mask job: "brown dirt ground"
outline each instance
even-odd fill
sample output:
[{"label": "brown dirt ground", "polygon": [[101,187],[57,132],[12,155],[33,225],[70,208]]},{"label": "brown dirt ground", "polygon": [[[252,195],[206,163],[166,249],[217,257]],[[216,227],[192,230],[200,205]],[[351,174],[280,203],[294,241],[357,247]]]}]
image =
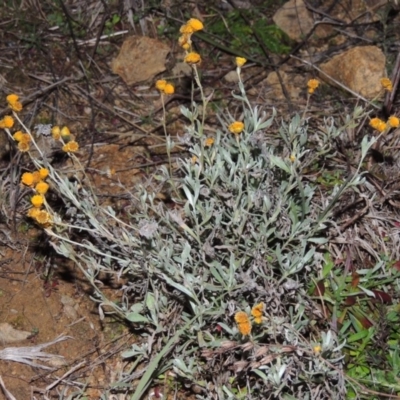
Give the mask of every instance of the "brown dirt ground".
[{"label": "brown dirt ground", "polygon": [[[69,378],[87,385],[86,395],[91,399],[100,398],[101,389],[110,385],[111,372],[120,358],[111,356],[120,348],[122,343],[126,346],[130,340],[125,327],[116,321],[105,320],[101,323],[94,303],[89,299],[90,287],[81,279],[71,263],[63,259],[57,259],[57,266],[51,276],[45,277],[44,261],[39,261],[33,249],[21,251],[1,246],[0,251],[3,256],[0,272],[0,321],[10,323],[15,329],[33,332],[31,339],[19,343],[1,344],[1,349],[16,346],[33,346],[51,341],[60,336],[69,336],[71,339],[55,344],[44,351],[65,357],[65,364],[50,372],[11,361],[1,361],[0,366],[0,373],[7,388],[18,400],[32,398],[34,387],[39,391],[79,364],[81,365]],[[41,234],[32,226],[22,237]],[[65,298],[71,304],[66,304]]]},{"label": "brown dirt ground", "polygon": [[[0,322],[7,322],[17,329],[33,332],[31,339],[15,344],[0,343],[0,350],[13,346],[32,346],[53,340],[63,334],[71,338],[44,350],[65,357],[66,364],[51,372],[10,361],[0,361],[0,374],[8,390],[19,400],[43,397],[42,390],[73,369],[78,368],[67,377],[69,381],[77,382],[74,390],[81,385],[87,385],[85,393],[89,399],[99,399],[103,389],[116,381],[115,372],[124,368],[119,352],[134,342],[135,338],[123,324],[110,318],[100,321],[95,303],[89,297],[91,291],[81,275],[68,260],[43,254],[45,239],[35,225],[27,224],[19,213],[13,232],[9,234],[11,218],[0,230]],[[147,82],[144,88],[129,87],[112,75],[110,79],[109,62],[117,53],[122,41],[112,40],[105,46],[100,43],[97,54],[92,48],[87,48],[88,60],[94,55],[96,63],[91,63],[92,91],[88,92],[87,82],[76,83],[72,80],[53,92],[34,98],[28,109],[35,116],[35,123],[54,121],[67,124],[77,135],[83,150],[80,154],[84,163],[91,156],[89,173],[97,190],[117,207],[123,207],[126,201],[122,196],[114,201],[112,195],[121,193],[137,184],[149,171],[137,166],[160,162],[166,159],[150,148],[162,144],[160,103],[157,97],[145,97],[142,93],[152,92],[153,82]],[[22,40],[24,27],[16,27],[15,32],[1,32],[1,37],[8,46],[3,51],[8,63],[6,68],[0,66],[0,78],[4,77],[7,84],[0,93],[4,94],[12,89],[28,96],[56,81],[76,74],[76,65],[86,50],[80,47],[81,56],[77,56],[67,32],[35,32],[43,40],[45,52],[40,46],[29,46]],[[210,64],[203,64],[204,77],[217,92],[218,105],[223,107],[233,88],[220,79],[232,68],[232,55],[218,56],[208,50]],[[251,67],[243,72],[254,79],[246,85],[254,91],[254,104],[277,106],[277,102],[259,83],[266,74],[265,68]],[[181,98],[172,96],[168,105],[169,118],[174,121]],[[136,125],[141,119],[146,122],[140,126],[153,134],[141,141],[136,138],[143,134]],[[101,33],[101,14],[88,37],[92,38]],[[111,282],[111,286],[105,289],[111,297],[117,296],[118,282]],[[183,121],[169,124],[169,132],[181,132]],[[25,9],[21,6],[20,19],[33,7],[34,1],[27,1]],[[4,156],[7,140],[0,134],[0,157]],[[61,383],[51,391],[48,398],[58,398],[55,391],[61,388]],[[128,111],[124,114],[113,111],[114,105]],[[0,168],[8,167],[9,159],[5,158],[1,163]],[[295,100],[300,107],[306,102],[304,97]],[[101,2],[91,1],[90,9]],[[44,21],[49,17],[35,13]],[[119,24],[116,29],[131,29]],[[199,41],[200,53],[204,44]],[[72,304],[64,304],[67,297]],[[24,46],[19,49],[19,40]],[[318,109],[326,105],[321,103]]]}]

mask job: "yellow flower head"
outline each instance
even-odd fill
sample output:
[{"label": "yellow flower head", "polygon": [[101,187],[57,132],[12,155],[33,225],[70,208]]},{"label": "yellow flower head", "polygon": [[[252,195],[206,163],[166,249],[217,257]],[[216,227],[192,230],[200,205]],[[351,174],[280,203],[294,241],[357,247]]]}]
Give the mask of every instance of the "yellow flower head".
[{"label": "yellow flower head", "polygon": [[20,137],[19,143],[23,142],[28,143],[31,141],[31,136],[27,133],[23,133]]},{"label": "yellow flower head", "polygon": [[313,350],[316,355],[319,355],[321,353],[322,349],[323,348],[319,345],[317,345],[313,347]]},{"label": "yellow flower head", "polygon": [[319,81],[316,79],[310,79],[307,84],[308,89],[308,93],[311,94],[317,89],[319,85]]},{"label": "yellow flower head", "polygon": [[19,96],[14,94],[11,94],[6,97],[6,98],[9,105],[12,110],[17,112],[22,110],[22,104],[17,100],[19,100]]},{"label": "yellow flower head", "polygon": [[34,207],[40,208],[44,203],[44,197],[41,195],[35,195],[31,198],[31,202]]},{"label": "yellow flower head", "polygon": [[262,302],[260,303],[259,303],[254,306],[253,307],[251,311],[251,315],[256,318],[262,317],[264,308],[264,303]]},{"label": "yellow flower head", "polygon": [[64,126],[61,130],[60,132],[61,136],[66,137],[70,136],[71,134],[69,128],[66,126]]},{"label": "yellow flower head", "polygon": [[0,129],[8,128],[12,128],[14,124],[14,119],[10,116],[6,116],[1,120],[0,121]]},{"label": "yellow flower head", "polygon": [[34,219],[36,219],[37,215],[42,211],[38,208],[34,207],[32,208],[30,208],[27,213],[28,216]]},{"label": "yellow flower head", "polygon": [[292,153],[289,157],[289,158],[291,162],[295,162],[296,160],[296,156],[293,154]]},{"label": "yellow flower head", "polygon": [[191,163],[194,164],[198,161],[198,157],[194,155],[193,155],[191,159]]},{"label": "yellow flower head", "polygon": [[247,62],[247,59],[242,57],[236,57],[235,62],[236,60],[236,65],[239,69],[240,68]]},{"label": "yellow flower head", "polygon": [[46,168],[40,168],[38,172],[39,172],[40,178],[44,180],[45,179],[47,178],[49,174],[49,170]]},{"label": "yellow flower head", "polygon": [[26,172],[22,174],[21,179],[21,183],[22,183],[28,186],[32,186],[34,183],[34,177],[33,173],[29,172]]},{"label": "yellow flower head", "polygon": [[70,141],[62,147],[62,150],[65,152],[74,152],[78,151],[79,147],[79,144],[75,141]]},{"label": "yellow flower head", "polygon": [[33,174],[34,181],[32,182],[35,184],[41,181],[42,179],[39,171],[34,171]]},{"label": "yellow flower head", "polygon": [[203,29],[204,28],[203,24],[200,20],[193,18],[189,19],[189,20],[186,25],[192,28],[193,32],[195,32]]},{"label": "yellow flower head", "polygon": [[250,335],[251,331],[251,323],[247,314],[248,313],[242,312],[244,311],[240,311],[235,314],[235,320],[238,326],[239,332],[243,335],[245,336]]},{"label": "yellow flower head", "polygon": [[399,127],[400,123],[400,121],[398,117],[394,116],[390,116],[387,122],[390,126],[390,127],[395,128]]},{"label": "yellow flower head", "polygon": [[178,38],[178,44],[186,50],[188,50],[190,48],[191,42],[190,35],[184,34]]},{"label": "yellow flower head", "polygon": [[236,323],[240,324],[241,323],[245,323],[249,321],[249,317],[248,317],[247,313],[243,312],[244,311],[240,311],[236,313],[234,318],[236,322]]},{"label": "yellow flower head", "polygon": [[197,64],[201,62],[201,58],[199,54],[194,52],[190,52],[185,56],[184,61],[185,62],[188,64],[192,65],[193,64]]},{"label": "yellow flower head", "polygon": [[372,118],[369,123],[370,126],[375,129],[379,126],[379,124],[383,122],[383,121],[378,118]]},{"label": "yellow flower head", "polygon": [[387,124],[384,122],[382,122],[377,128],[378,131],[380,132],[384,132],[387,128]]},{"label": "yellow flower head", "polygon": [[42,195],[46,194],[49,188],[49,186],[46,182],[42,181],[39,181],[35,187],[36,192]]},{"label": "yellow flower head", "polygon": [[15,94],[11,94],[7,96],[6,99],[8,103],[14,103],[18,101],[19,100],[19,96]]},{"label": "yellow flower head", "polygon": [[28,141],[20,141],[17,146],[20,151],[23,152],[28,152],[30,148],[29,143]]},{"label": "yellow flower head", "polygon": [[204,142],[205,147],[211,147],[214,143],[215,142],[214,138],[208,138],[205,140],[205,144]]},{"label": "yellow flower head", "polygon": [[381,78],[381,80],[380,81],[383,88],[390,92],[392,91],[393,87],[391,80],[388,78]]},{"label": "yellow flower head", "polygon": [[374,129],[380,131],[378,132],[383,132],[386,128],[387,126],[385,122],[378,118],[372,118],[370,121],[369,125]]},{"label": "yellow flower head", "polygon": [[254,322],[258,324],[261,324],[262,322],[262,318],[264,307],[264,302],[263,304],[262,302],[257,304],[252,308],[251,313],[254,318]]},{"label": "yellow flower head", "polygon": [[157,89],[162,92],[164,91],[166,84],[167,86],[167,81],[165,80],[157,80],[155,84],[156,89]]},{"label": "yellow flower head", "polygon": [[46,224],[51,222],[51,218],[50,214],[46,211],[45,210],[41,210],[37,213],[36,213],[35,217],[34,217],[39,224]]},{"label": "yellow flower head", "polygon": [[61,130],[59,126],[54,126],[53,128],[52,126],[51,132],[53,139],[58,140],[60,139],[61,135]]},{"label": "yellow flower head", "polygon": [[164,93],[168,95],[172,95],[174,93],[175,89],[173,85],[169,83],[167,83],[164,88]]},{"label": "yellow flower head", "polygon": [[20,142],[24,136],[24,133],[22,131],[18,131],[14,133],[13,137],[15,141]]},{"label": "yellow flower head", "polygon": [[239,121],[234,121],[236,122],[231,123],[228,128],[230,132],[236,135],[240,134],[243,130],[244,128],[244,123]]},{"label": "yellow flower head", "polygon": [[180,33],[188,35],[192,34],[194,31],[192,27],[190,25],[187,24],[183,25],[180,29]]}]

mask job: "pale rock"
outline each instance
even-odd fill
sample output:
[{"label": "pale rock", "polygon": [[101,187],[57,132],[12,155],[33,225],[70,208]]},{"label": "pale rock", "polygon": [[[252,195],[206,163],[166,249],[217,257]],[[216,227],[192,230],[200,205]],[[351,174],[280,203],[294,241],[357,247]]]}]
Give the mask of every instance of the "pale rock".
[{"label": "pale rock", "polygon": [[335,86],[339,86],[332,80],[335,80],[355,92],[368,99],[374,99],[382,90],[380,79],[385,76],[385,70],[386,58],[382,51],[377,46],[363,46],[361,47],[355,47],[347,51],[335,56],[330,60],[319,67],[325,74],[320,74],[320,78]]},{"label": "pale rock", "polygon": [[192,67],[188,64],[184,62],[179,62],[173,67],[172,72],[172,73],[175,77],[190,76],[192,75]]},{"label": "pale rock", "polygon": [[77,311],[78,305],[72,298],[66,295],[62,295],[61,298],[61,303],[63,304],[64,308],[64,312],[69,319],[74,320],[78,319],[79,316]]},{"label": "pale rock", "polygon": [[0,323],[0,344],[3,344],[17,342],[25,340],[30,336],[33,334],[31,332],[14,329],[10,324],[6,323]]},{"label": "pale rock", "polygon": [[223,78],[227,83],[235,83],[239,82],[239,78],[237,73],[236,70],[235,71],[231,71],[226,74]]},{"label": "pale rock", "polygon": [[113,73],[117,74],[124,80],[126,84],[131,85],[154,78],[158,74],[166,70],[166,62],[167,56],[170,51],[170,47],[161,41],[144,36],[131,36],[126,39],[123,44],[117,57],[113,60],[111,65]]},{"label": "pale rock", "polygon": [[303,0],[291,0],[286,3],[274,14],[273,19],[274,23],[292,39],[300,43],[311,30],[313,28],[314,22],[312,15],[307,9]]}]

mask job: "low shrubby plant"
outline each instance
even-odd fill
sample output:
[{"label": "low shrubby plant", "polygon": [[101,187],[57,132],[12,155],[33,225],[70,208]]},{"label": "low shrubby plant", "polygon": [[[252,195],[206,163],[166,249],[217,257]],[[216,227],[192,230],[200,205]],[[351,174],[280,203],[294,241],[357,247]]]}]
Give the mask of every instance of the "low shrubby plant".
[{"label": "low shrubby plant", "polygon": [[[364,137],[357,166],[352,174],[328,193],[321,193],[315,183],[302,172],[331,157],[334,140],[347,130],[355,127],[367,113],[360,107],[339,123],[328,117],[318,122],[318,128],[310,128],[307,110],[287,121],[278,121],[274,109],[269,114],[249,102],[241,79],[241,69],[247,60],[240,58],[236,59],[240,90],[232,95],[241,105],[241,114],[232,116],[228,110],[222,110],[219,116],[220,128],[209,132],[205,120],[209,98],[204,96],[198,72],[201,55],[192,51],[191,35],[203,27],[200,21],[191,19],[181,30],[180,44],[186,52],[185,60],[191,67],[203,100],[201,107],[193,102],[190,108],[182,107],[182,113],[187,121],[186,131],[177,139],[187,150],[175,165],[163,166],[147,181],[130,193],[130,207],[122,214],[100,202],[79,160],[79,146],[67,128],[53,127],[48,140],[61,142],[61,149],[69,154],[76,169],[73,179],[55,168],[37,145],[35,138],[18,117],[18,97],[12,97],[13,116],[5,117],[0,123],[21,151],[30,154],[36,169],[22,174],[21,183],[32,191],[27,215],[43,228],[57,253],[73,260],[91,284],[101,317],[112,314],[126,320],[138,337],[138,342],[121,355],[133,363],[129,373],[123,373],[114,390],[132,394],[132,399],[139,399],[154,385],[162,385],[164,396],[171,389],[192,390],[199,399],[249,398],[324,399],[345,398],[344,349],[345,343],[323,318],[312,284],[324,269],[333,208],[348,190],[357,191],[364,181],[360,170],[368,151],[377,139]],[[108,299],[103,292],[101,278],[105,273],[122,282],[119,302]],[[163,80],[155,84],[162,96],[174,93],[174,86]],[[159,190],[168,191],[172,201],[167,204],[159,200]],[[309,100],[318,86],[318,80],[311,80],[308,85]],[[165,128],[168,155],[175,144]],[[47,199],[48,190],[57,196],[57,201]],[[13,124],[17,122],[22,130],[12,133]]]}]

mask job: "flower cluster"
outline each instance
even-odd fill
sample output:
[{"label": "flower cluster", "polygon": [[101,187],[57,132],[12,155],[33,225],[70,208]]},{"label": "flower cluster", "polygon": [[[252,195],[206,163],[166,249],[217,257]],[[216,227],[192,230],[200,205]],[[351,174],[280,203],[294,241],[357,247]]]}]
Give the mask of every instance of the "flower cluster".
[{"label": "flower cluster", "polygon": [[19,100],[19,96],[15,94],[11,94],[6,97],[9,107],[14,111],[17,112],[21,111],[23,106]]},{"label": "flower cluster", "polygon": [[167,95],[171,95],[174,93],[175,89],[173,85],[165,80],[158,80],[155,85],[156,89],[158,90],[162,93]]},{"label": "flower cluster", "polygon": [[[0,121],[0,129],[6,129],[10,137],[12,137],[18,144],[17,147],[21,152],[25,152],[29,151],[30,147],[31,137],[30,135],[21,131],[17,131],[11,136],[11,133],[7,130],[14,126],[15,122],[12,116],[7,115],[2,119]],[[22,110],[22,105],[19,101],[19,96],[15,94],[9,94],[6,98],[7,102],[9,106],[13,112],[18,112]],[[14,115],[17,119],[18,118],[15,113]]]},{"label": "flower cluster", "polygon": [[[237,324],[239,332],[244,336],[250,335],[252,329],[252,325],[249,317],[247,313],[242,311],[238,311],[234,318]],[[262,323],[264,307],[264,303],[261,302],[253,306],[251,310],[251,314],[254,319],[254,323],[258,324]]]},{"label": "flower cluster", "polygon": [[51,217],[48,211],[41,209],[45,202],[45,195],[49,189],[49,185],[45,181],[49,174],[49,170],[45,168],[41,168],[37,171],[31,172],[25,172],[21,177],[21,183],[33,189],[35,193],[31,198],[31,203],[33,207],[29,209],[27,215],[32,218],[36,220],[39,224],[44,225],[51,223]]},{"label": "flower cluster", "polygon": [[309,94],[313,94],[318,87],[319,85],[319,81],[316,79],[310,79],[307,84]]},{"label": "flower cluster", "polygon": [[199,54],[192,51],[192,44],[191,37],[193,33],[203,29],[203,24],[199,19],[191,18],[187,23],[180,28],[181,35],[178,40],[179,45],[186,51],[186,55],[184,59],[185,62],[191,65],[197,64],[201,62],[201,58]]},{"label": "flower cluster", "polygon": [[262,322],[262,318],[264,307],[264,303],[261,302],[252,307],[251,314],[254,318],[254,322],[257,324],[261,324]]},{"label": "flower cluster", "polygon": [[79,144],[75,141],[73,136],[70,132],[69,128],[65,126],[61,128],[58,126],[54,126],[51,131],[52,136],[54,140],[60,140],[63,144],[62,150],[65,152],[71,153],[75,152],[79,150]]},{"label": "flower cluster", "polygon": [[249,318],[246,312],[240,311],[236,313],[234,318],[238,326],[239,331],[243,336],[247,336],[250,335],[252,326]]},{"label": "flower cluster", "polygon": [[19,144],[17,145],[18,149],[22,152],[26,152],[29,151],[30,147],[31,137],[28,133],[25,133],[21,131],[18,131],[13,134],[13,139]]},{"label": "flower cluster", "polygon": [[383,132],[388,129],[392,128],[396,128],[400,126],[400,121],[398,117],[394,116],[390,116],[386,123],[385,122],[379,118],[375,117],[370,120],[369,125],[374,129],[380,132]]},{"label": "flower cluster", "polygon": [[386,90],[390,92],[392,91],[393,87],[391,80],[388,78],[381,78],[380,82],[381,82],[382,87]]}]

